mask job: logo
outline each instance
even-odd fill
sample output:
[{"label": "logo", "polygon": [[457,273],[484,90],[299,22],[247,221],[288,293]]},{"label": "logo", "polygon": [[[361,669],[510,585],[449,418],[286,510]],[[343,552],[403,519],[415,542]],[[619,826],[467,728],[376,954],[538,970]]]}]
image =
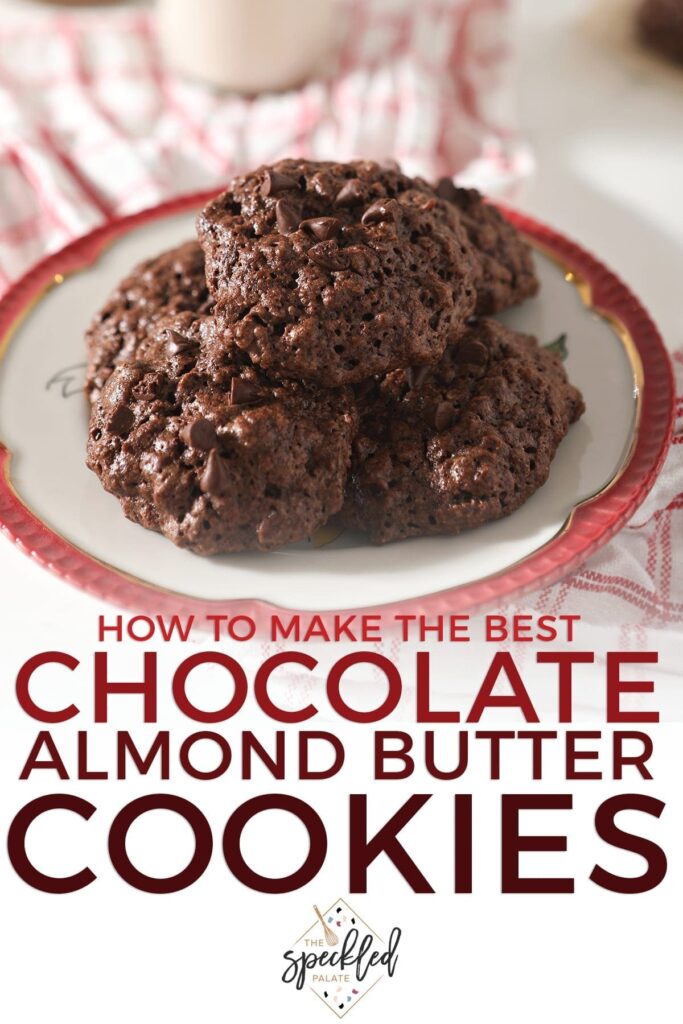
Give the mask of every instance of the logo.
[{"label": "logo", "polygon": [[352,1008],[385,977],[393,977],[397,963],[401,929],[393,926],[385,942],[343,899],[339,899],[325,910],[313,907],[315,916],[307,929],[283,955],[286,965],[282,977],[284,983],[294,985],[298,991],[310,990],[341,1019]]}]

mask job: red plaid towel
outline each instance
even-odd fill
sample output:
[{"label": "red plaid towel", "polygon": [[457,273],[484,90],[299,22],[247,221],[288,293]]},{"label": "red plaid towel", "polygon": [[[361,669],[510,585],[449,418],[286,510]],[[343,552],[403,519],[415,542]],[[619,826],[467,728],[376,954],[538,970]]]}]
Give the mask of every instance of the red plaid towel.
[{"label": "red plaid towel", "polygon": [[[677,412],[672,445],[661,473],[647,499],[616,538],[585,563],[582,569],[555,585],[539,592],[533,598],[534,610],[540,613],[580,612],[584,621],[617,629],[621,646],[648,645],[648,631],[671,627],[676,623],[683,623],[683,348],[672,355],[676,380]],[[680,648],[677,669],[680,673]]]},{"label": "red plaid towel", "polygon": [[220,93],[174,75],[162,64],[152,14],[129,9],[101,12],[4,12],[0,24],[0,288],[47,250],[56,249],[107,217],[151,206],[173,195],[218,185],[236,171],[284,156],[397,158],[408,172],[434,176],[473,167],[479,176],[515,175],[524,152],[514,145],[505,98],[507,0],[338,0],[342,34],[335,68],[299,90],[251,99]]}]

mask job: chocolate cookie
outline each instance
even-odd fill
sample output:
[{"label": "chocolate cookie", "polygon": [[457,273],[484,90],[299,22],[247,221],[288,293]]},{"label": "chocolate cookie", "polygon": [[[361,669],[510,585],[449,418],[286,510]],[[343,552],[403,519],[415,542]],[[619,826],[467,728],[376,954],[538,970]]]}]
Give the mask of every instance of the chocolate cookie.
[{"label": "chocolate cookie", "polygon": [[534,338],[515,333],[493,320],[480,320],[434,367],[393,372],[377,385],[360,387],[361,427],[354,445],[354,457],[341,519],[346,525],[365,531],[376,544],[422,535],[453,534],[511,513],[545,482],[553,456],[568,428],[583,412],[582,396],[568,383],[559,357],[540,347]]},{"label": "chocolate cookie", "polygon": [[203,253],[197,241],[190,241],[138,265],[117,287],[92,322],[86,335],[88,361],[86,373],[86,391],[95,398],[116,365],[137,358],[154,360],[158,337],[151,328],[158,320],[183,311],[209,311],[210,305],[205,279]]},{"label": "chocolate cookie", "polygon": [[456,187],[451,178],[444,178],[437,185],[437,192],[440,197],[454,204],[459,211],[470,240],[479,258],[480,265],[475,278],[475,286],[477,294],[476,311],[477,315],[489,315],[503,310],[537,293],[539,286],[534,267],[531,249],[519,232],[500,212],[495,206],[485,201],[477,190]]},{"label": "chocolate cookie", "polygon": [[642,41],[648,46],[669,59],[683,64],[683,0],[643,0],[638,9],[637,18],[637,26]]},{"label": "chocolate cookie", "polygon": [[92,407],[86,460],[107,491],[117,496],[127,517],[202,555],[253,549],[267,550],[307,537],[341,507],[356,417],[347,393],[338,391],[313,392],[296,383],[277,384],[264,378],[239,350],[225,351],[212,344],[214,325],[212,318],[188,312],[148,322],[146,339],[154,360],[125,362],[113,368]]},{"label": "chocolate cookie", "polygon": [[286,160],[234,180],[228,190],[208,204],[197,220],[198,234],[205,253],[208,287],[215,300],[215,314],[226,345],[238,345],[270,376],[304,379],[327,387],[357,381],[393,368],[438,361],[447,345],[459,337],[474,306],[473,275],[476,264],[456,207],[440,198],[428,184],[372,162],[328,163]]}]

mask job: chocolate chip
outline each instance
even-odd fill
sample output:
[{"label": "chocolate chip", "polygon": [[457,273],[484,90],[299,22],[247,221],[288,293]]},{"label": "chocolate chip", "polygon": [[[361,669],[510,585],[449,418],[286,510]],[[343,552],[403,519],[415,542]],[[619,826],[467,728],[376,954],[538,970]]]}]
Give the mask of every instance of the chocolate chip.
[{"label": "chocolate chip", "polygon": [[328,172],[324,170],[316,173],[308,179],[308,189],[318,195],[328,203],[332,202],[336,194],[336,179]]},{"label": "chocolate chip", "polygon": [[288,235],[297,230],[301,219],[301,206],[289,199],[278,199],[276,206],[276,220],[278,229],[282,235]]},{"label": "chocolate chip", "polygon": [[458,190],[452,179],[453,178],[443,177],[436,183],[436,192],[439,197],[450,202],[455,202],[458,195]]},{"label": "chocolate chip", "polygon": [[263,393],[260,388],[249,381],[239,377],[233,377],[231,382],[230,401],[230,405],[247,405],[256,402],[263,397]]},{"label": "chocolate chip", "polygon": [[168,354],[172,356],[176,355],[185,354],[198,349],[198,343],[194,340],[173,329],[167,328],[164,332],[166,340],[166,346]]},{"label": "chocolate chip", "polygon": [[199,418],[183,428],[180,433],[181,439],[188,445],[203,450],[208,451],[216,446],[217,438],[216,432],[211,422],[204,418]]},{"label": "chocolate chip", "polygon": [[477,325],[479,321],[479,317],[477,315],[473,315],[468,317],[466,321],[466,325],[471,327]]},{"label": "chocolate chip", "polygon": [[362,181],[357,178],[352,178],[345,183],[337,194],[335,201],[335,205],[341,207],[349,207],[358,204],[364,199],[365,193]]},{"label": "chocolate chip", "polygon": [[434,429],[438,432],[445,430],[453,424],[455,417],[455,409],[450,403],[442,401],[438,403],[434,411],[433,420]]},{"label": "chocolate chip", "polygon": [[309,219],[302,221],[299,227],[308,232],[321,241],[326,241],[337,236],[341,229],[341,222],[335,217],[322,217]]},{"label": "chocolate chip", "polygon": [[134,423],[135,419],[134,412],[126,405],[120,407],[115,411],[110,420],[108,426],[110,432],[120,436],[128,435]]},{"label": "chocolate chip", "polygon": [[399,211],[399,204],[393,199],[378,199],[369,206],[364,213],[361,219],[363,225],[368,226],[395,221],[397,220]]},{"label": "chocolate chip", "polygon": [[408,367],[406,371],[406,377],[409,388],[416,388],[421,386],[429,375],[431,368],[425,365],[415,367]]},{"label": "chocolate chip", "polygon": [[310,260],[322,268],[333,271],[345,269],[348,265],[348,257],[346,253],[338,248],[334,241],[331,240],[327,242],[322,242],[312,246],[308,251],[307,255]]},{"label": "chocolate chip", "polygon": [[261,193],[263,197],[276,196],[288,191],[296,190],[300,187],[298,181],[285,174],[272,170],[266,171],[264,181],[261,188]]},{"label": "chocolate chip", "polygon": [[219,496],[226,493],[231,484],[231,476],[226,462],[221,458],[216,449],[212,449],[208,457],[205,469],[200,479],[200,488],[203,493],[207,493]]},{"label": "chocolate chip", "polygon": [[465,340],[455,345],[454,354],[455,362],[477,366],[486,366],[488,362],[488,351],[486,347],[482,342],[473,339],[471,340]]},{"label": "chocolate chip", "polygon": [[237,347],[244,350],[249,348],[256,341],[256,328],[252,321],[244,320],[235,326],[233,335]]}]

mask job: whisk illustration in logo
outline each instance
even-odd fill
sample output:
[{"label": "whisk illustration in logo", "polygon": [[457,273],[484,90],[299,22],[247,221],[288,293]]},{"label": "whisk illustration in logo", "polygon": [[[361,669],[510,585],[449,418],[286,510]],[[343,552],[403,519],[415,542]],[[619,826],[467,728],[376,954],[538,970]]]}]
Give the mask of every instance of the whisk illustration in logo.
[{"label": "whisk illustration in logo", "polygon": [[312,907],[316,917],[307,929],[283,955],[287,963],[281,979],[285,984],[293,984],[298,991],[309,989],[339,1017],[343,1016],[385,977],[392,978],[396,968],[401,931],[399,927],[393,927],[386,942],[341,898],[322,911],[316,906]]}]

